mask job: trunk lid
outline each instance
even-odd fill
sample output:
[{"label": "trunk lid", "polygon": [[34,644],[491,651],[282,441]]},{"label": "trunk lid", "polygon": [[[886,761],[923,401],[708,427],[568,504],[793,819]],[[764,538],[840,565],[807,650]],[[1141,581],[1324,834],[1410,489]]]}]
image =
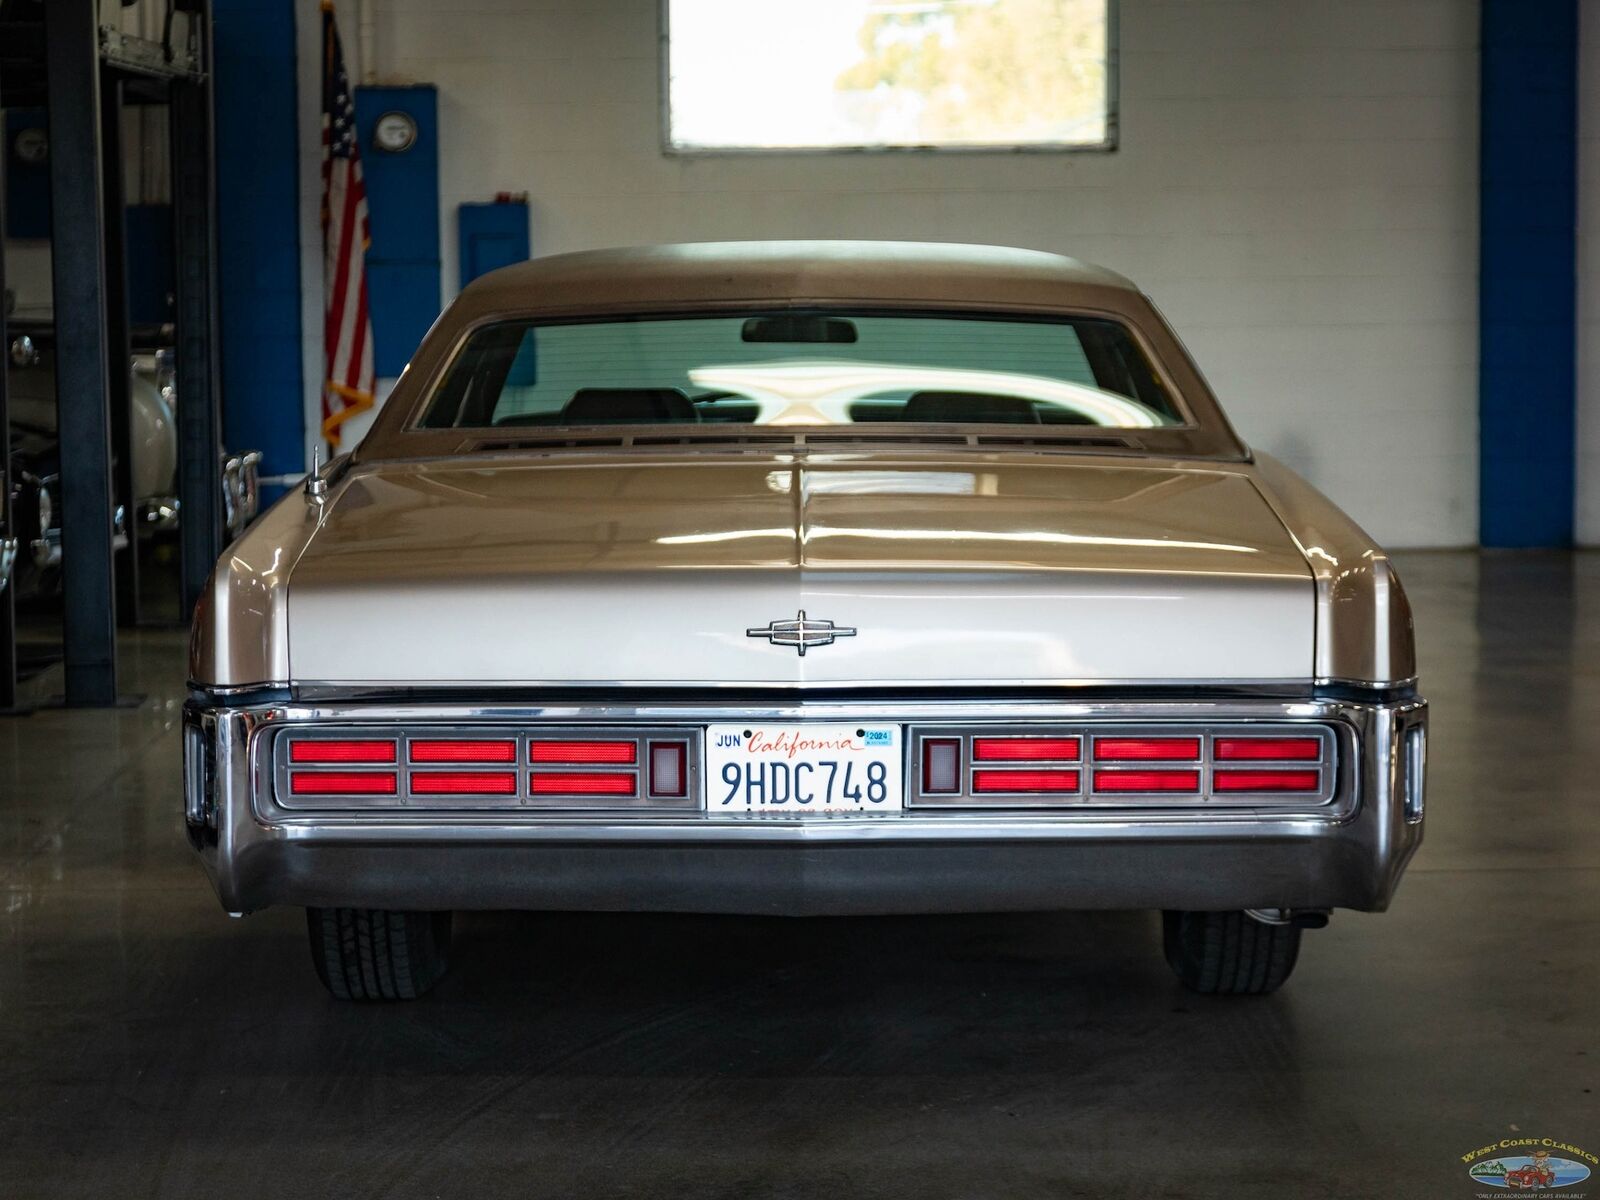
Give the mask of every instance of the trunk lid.
[{"label": "trunk lid", "polygon": [[[827,459],[465,459],[361,465],[337,489],[320,529],[290,575],[289,660],[295,682],[391,685],[845,685],[1304,680],[1311,672],[1314,635],[1313,579],[1303,556],[1243,471],[1223,466],[1000,454],[941,460],[844,453]],[[746,632],[795,618],[800,613],[857,631],[801,653]]]}]

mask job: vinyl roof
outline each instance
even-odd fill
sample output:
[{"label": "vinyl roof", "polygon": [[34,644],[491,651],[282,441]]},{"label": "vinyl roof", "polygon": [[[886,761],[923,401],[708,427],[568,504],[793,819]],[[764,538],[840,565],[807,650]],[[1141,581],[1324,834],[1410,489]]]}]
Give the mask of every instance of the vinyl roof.
[{"label": "vinyl roof", "polygon": [[964,244],[885,241],[763,241],[687,243],[588,251],[538,258],[496,270],[474,281],[461,294],[451,315],[465,321],[511,312],[629,310],[720,301],[789,302],[892,302],[946,306],[1059,307],[1112,304],[1138,289],[1117,273],[1063,256],[1034,250]]}]

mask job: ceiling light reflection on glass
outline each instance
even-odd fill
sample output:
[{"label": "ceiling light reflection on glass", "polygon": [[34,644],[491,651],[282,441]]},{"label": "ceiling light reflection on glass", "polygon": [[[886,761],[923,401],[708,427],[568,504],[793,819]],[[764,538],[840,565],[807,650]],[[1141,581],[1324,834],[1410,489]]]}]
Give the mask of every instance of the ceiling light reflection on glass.
[{"label": "ceiling light reflection on glass", "polygon": [[710,390],[737,392],[751,397],[771,411],[762,411],[758,424],[845,424],[849,419],[845,405],[881,394],[927,391],[949,391],[1022,398],[1067,410],[1104,428],[1153,428],[1162,423],[1156,413],[1138,402],[1082,384],[1035,375],[993,371],[837,361],[827,362],[722,365],[694,368],[687,372],[692,385]]}]

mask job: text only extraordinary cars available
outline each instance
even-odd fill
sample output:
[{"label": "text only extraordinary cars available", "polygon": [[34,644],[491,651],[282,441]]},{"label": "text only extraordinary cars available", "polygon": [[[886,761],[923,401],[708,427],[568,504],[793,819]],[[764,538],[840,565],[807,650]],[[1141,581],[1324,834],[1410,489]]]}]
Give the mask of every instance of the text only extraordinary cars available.
[{"label": "text only extraordinary cars available", "polygon": [[1053,255],[1011,249],[891,243],[693,244],[565,255],[505,268],[468,286],[427,337],[366,440],[268,511],[223,557],[195,619],[185,737],[187,829],[228,911],[304,905],[318,972],[336,996],[369,999],[417,996],[444,971],[453,909],[614,909],[806,914],[1150,907],[1165,910],[1166,957],[1186,985],[1207,992],[1270,992],[1292,970],[1301,933],[1335,907],[1383,910],[1422,835],[1425,704],[1417,697],[1410,611],[1389,559],[1347,516],[1281,464],[1239,442],[1196,369],[1145,297],[1120,276]]}]

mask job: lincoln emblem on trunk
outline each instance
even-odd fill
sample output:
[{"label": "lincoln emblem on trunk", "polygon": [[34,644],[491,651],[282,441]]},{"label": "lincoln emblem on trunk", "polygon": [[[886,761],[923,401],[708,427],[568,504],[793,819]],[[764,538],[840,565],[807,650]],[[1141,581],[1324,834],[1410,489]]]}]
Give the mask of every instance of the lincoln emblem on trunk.
[{"label": "lincoln emblem on trunk", "polygon": [[770,622],[768,626],[749,628],[746,632],[748,637],[763,637],[776,645],[795,647],[800,655],[804,656],[808,647],[832,644],[836,638],[855,636],[858,630],[850,627],[837,627],[831,620],[809,619],[804,610],[800,610],[796,619],[777,620]]}]

